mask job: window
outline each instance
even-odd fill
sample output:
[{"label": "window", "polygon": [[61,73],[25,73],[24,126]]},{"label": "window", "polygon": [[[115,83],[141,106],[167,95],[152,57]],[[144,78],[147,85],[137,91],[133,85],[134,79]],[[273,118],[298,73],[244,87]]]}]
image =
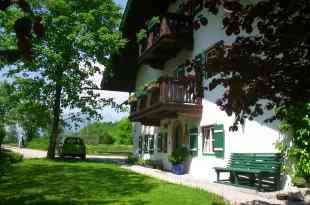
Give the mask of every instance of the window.
[{"label": "window", "polygon": [[225,146],[224,139],[224,126],[221,124],[216,124],[218,125],[213,125],[202,127],[203,139],[203,154],[213,154],[217,157],[222,158],[224,157],[224,144]]},{"label": "window", "polygon": [[195,128],[190,128],[189,131],[189,139],[190,145],[189,149],[190,147],[190,152],[192,156],[197,156],[198,152],[198,129],[197,127]]},{"label": "window", "polygon": [[148,140],[148,135],[145,135],[144,138],[144,144],[143,151],[144,153],[148,153],[149,152],[148,147],[149,149]]},{"label": "window", "polygon": [[162,152],[162,137],[160,133],[157,137],[157,152],[160,153]]},{"label": "window", "polygon": [[148,136],[149,146],[149,153],[152,154],[154,153],[154,135],[150,135]]},{"label": "window", "polygon": [[154,135],[145,135],[144,138],[143,154],[144,153],[148,153],[153,154],[154,152]]},{"label": "window", "polygon": [[142,136],[139,136],[138,146],[138,150],[139,154],[142,154],[143,146],[143,141]]},{"label": "window", "polygon": [[167,133],[163,133],[162,138],[162,151],[163,153],[167,153],[168,139]]}]

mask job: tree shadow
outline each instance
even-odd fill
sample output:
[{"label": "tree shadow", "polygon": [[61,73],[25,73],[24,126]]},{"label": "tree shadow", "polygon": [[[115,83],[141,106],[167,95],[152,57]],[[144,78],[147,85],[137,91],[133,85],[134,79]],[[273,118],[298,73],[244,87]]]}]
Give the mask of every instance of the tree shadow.
[{"label": "tree shadow", "polygon": [[136,199],[135,196],[140,194],[145,193],[159,185],[156,182],[147,180],[147,177],[140,175],[121,169],[115,165],[111,164],[103,164],[87,162],[81,163],[76,163],[76,161],[67,162],[57,161],[47,161],[47,163],[42,163],[42,160],[32,160],[32,162],[23,163],[22,165],[17,165],[2,177],[0,177],[0,205],[12,205],[35,204],[39,205],[48,204],[59,205],[64,204],[68,205],[87,204],[116,204],[143,205],[149,202],[146,200]]}]

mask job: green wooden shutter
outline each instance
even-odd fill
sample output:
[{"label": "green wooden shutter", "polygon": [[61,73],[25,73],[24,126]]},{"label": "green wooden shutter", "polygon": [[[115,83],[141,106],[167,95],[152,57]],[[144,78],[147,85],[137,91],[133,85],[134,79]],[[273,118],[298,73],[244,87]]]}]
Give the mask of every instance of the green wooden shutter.
[{"label": "green wooden shutter", "polygon": [[213,136],[214,138],[214,150],[215,156],[220,158],[224,158],[225,146],[224,126],[221,124],[217,125],[215,125],[212,129]]},{"label": "green wooden shutter", "polygon": [[163,136],[159,135],[157,137],[157,151],[158,153],[162,152],[162,137]]},{"label": "green wooden shutter", "polygon": [[164,133],[162,137],[162,151],[165,153],[167,153],[168,140],[167,133]]},{"label": "green wooden shutter", "polygon": [[198,152],[198,128],[193,128],[189,130],[189,135],[190,147],[190,151],[192,155],[193,156],[197,156]]},{"label": "green wooden shutter", "polygon": [[142,136],[139,136],[138,149],[139,154],[142,154],[143,144],[142,140]]}]

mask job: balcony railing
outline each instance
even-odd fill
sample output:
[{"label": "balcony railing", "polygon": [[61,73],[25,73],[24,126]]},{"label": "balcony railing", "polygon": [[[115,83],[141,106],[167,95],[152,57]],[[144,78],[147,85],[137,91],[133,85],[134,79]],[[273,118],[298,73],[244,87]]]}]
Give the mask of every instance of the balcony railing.
[{"label": "balcony railing", "polygon": [[162,64],[169,59],[174,56],[183,48],[191,48],[193,43],[193,38],[192,21],[191,17],[187,16],[169,13],[161,17],[160,24],[155,24],[150,30],[147,35],[146,39],[140,43],[139,48],[139,63],[143,63],[145,62],[151,64],[155,68],[162,69]]},{"label": "balcony railing", "polygon": [[196,81],[195,78],[187,78],[181,80],[169,79],[161,80],[156,87],[150,89],[145,96],[139,98],[136,102],[131,105],[131,109],[130,118],[133,121],[141,122],[146,125],[159,125],[161,119],[172,118],[176,118],[179,114],[186,115],[192,117],[200,117],[202,109],[201,101],[201,97],[198,97]]}]

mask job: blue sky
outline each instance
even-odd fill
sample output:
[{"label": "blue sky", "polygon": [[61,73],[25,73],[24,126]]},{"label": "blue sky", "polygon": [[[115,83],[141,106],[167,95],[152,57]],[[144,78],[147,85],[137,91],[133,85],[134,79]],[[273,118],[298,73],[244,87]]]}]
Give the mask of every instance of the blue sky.
[{"label": "blue sky", "polygon": [[116,3],[122,6],[122,8],[125,8],[127,0],[115,0]]},{"label": "blue sky", "polygon": [[[118,113],[109,107],[104,107],[106,108],[102,108],[102,113],[104,117],[104,121],[116,121],[126,116],[128,116],[128,113]],[[105,91],[100,91],[101,96],[108,98],[110,97],[114,97],[114,98],[117,103],[121,103],[128,99],[128,93],[119,92]],[[96,82],[99,86],[102,76],[101,74],[96,74],[98,75],[93,76],[92,80]],[[126,5],[127,0],[115,0],[116,3],[124,9]],[[4,79],[3,75],[6,71],[5,69],[0,71],[0,81]],[[66,110],[64,114],[65,115],[69,113],[75,112],[75,110]]]}]

